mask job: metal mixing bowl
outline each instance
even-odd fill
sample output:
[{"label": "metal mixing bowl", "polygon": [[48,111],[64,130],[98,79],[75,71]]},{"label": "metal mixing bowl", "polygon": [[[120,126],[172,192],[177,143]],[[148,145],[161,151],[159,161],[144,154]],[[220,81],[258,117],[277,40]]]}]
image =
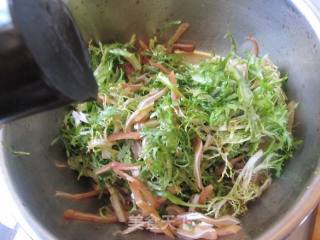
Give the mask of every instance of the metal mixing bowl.
[{"label": "metal mixing bowl", "polygon": [[[288,73],[289,79],[287,88],[289,97],[300,103],[296,118],[296,137],[303,140],[303,143],[292,159],[288,162],[283,175],[273,183],[269,190],[258,200],[250,204],[248,213],[241,218],[247,238],[262,239],[281,239],[288,235],[313,208],[320,198],[319,156],[320,152],[320,57],[319,52],[320,20],[319,15],[308,1],[298,0],[287,1],[271,0],[266,1],[256,0],[144,0],[92,0],[88,1],[70,0],[67,3],[86,40],[92,39],[105,42],[114,40],[121,41],[127,40],[133,32],[139,37],[149,37],[167,21],[177,19],[191,23],[191,28],[184,38],[196,42],[199,49],[213,51],[220,54],[226,53],[230,44],[223,38],[227,31],[232,32],[241,50],[244,46],[245,39],[248,32],[252,32],[259,41],[262,54],[268,53],[282,71]],[[20,120],[4,126],[2,133],[2,141],[16,149],[32,152],[30,156],[20,157],[14,155],[3,147],[1,154],[1,169],[14,201],[15,209],[19,212],[18,217],[24,227],[42,239],[153,239],[164,238],[157,235],[140,232],[125,237],[112,234],[122,227],[118,225],[98,225],[79,222],[68,222],[62,219],[63,210],[71,208],[95,213],[100,205],[95,199],[82,202],[70,202],[53,197],[56,189],[71,192],[80,192],[88,189],[86,181],[76,181],[76,174],[68,170],[56,169],[53,161],[66,159],[61,145],[50,146],[50,142],[58,135],[58,128],[62,115],[62,110],[55,110]]]}]

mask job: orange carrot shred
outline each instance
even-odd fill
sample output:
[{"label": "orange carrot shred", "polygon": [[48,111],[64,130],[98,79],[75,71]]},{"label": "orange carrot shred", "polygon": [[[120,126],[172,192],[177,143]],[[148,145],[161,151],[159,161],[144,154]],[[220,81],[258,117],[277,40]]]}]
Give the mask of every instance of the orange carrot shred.
[{"label": "orange carrot shred", "polygon": [[207,186],[201,191],[198,203],[201,204],[203,204],[212,196],[213,192],[213,187],[211,184]]},{"label": "orange carrot shred", "polygon": [[93,190],[88,192],[82,193],[73,194],[69,193],[60,191],[56,191],[55,196],[70,200],[75,201],[76,201],[88,198],[94,197],[100,194],[100,190]]},{"label": "orange carrot shred", "polygon": [[169,74],[170,72],[170,70],[166,68],[166,67],[159,63],[155,62],[151,60],[149,62],[151,66],[158,68],[159,70],[166,74]]},{"label": "orange carrot shred", "polygon": [[111,142],[115,141],[128,139],[139,140],[141,139],[141,136],[139,132],[117,132],[112,134],[107,137],[107,140]]},{"label": "orange carrot shred", "polygon": [[69,209],[64,212],[64,218],[68,220],[75,220],[92,222],[97,223],[114,223],[118,222],[117,216],[115,214],[111,214],[104,216],[100,216],[89,213],[82,212],[71,209]]}]

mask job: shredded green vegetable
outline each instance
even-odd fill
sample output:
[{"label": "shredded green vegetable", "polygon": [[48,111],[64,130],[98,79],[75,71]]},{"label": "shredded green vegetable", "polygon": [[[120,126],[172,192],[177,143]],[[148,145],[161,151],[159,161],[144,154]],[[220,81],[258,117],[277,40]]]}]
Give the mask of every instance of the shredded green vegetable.
[{"label": "shredded green vegetable", "polygon": [[1,142],[2,144],[8,151],[17,156],[30,156],[31,154],[30,152],[22,151],[15,150],[14,148],[7,144],[3,142]]},{"label": "shredded green vegetable", "polygon": [[[214,190],[212,196],[205,203],[196,205],[199,211],[216,217],[228,214],[239,215],[246,211],[247,202],[259,197],[270,182],[272,176],[279,176],[286,160],[290,158],[297,144],[288,126],[290,115],[293,111],[288,109],[288,102],[283,86],[288,77],[281,75],[278,69],[267,56],[259,57],[249,53],[244,56],[239,56],[234,48],[224,57],[214,55],[196,64],[189,64],[184,59],[184,54],[169,52],[165,45],[158,42],[156,38],[150,39],[149,49],[138,49],[134,37],[127,43],[102,44],[89,46],[94,73],[99,87],[99,95],[97,100],[72,106],[65,116],[61,130],[70,168],[79,172],[79,177],[86,176],[91,177],[103,187],[108,183],[130,190],[127,184],[111,171],[98,176],[94,172],[110,162],[130,163],[139,166],[138,178],[147,185],[153,194],[167,198],[173,204],[184,206],[196,206],[189,203],[192,196],[200,193],[194,174],[195,161],[194,138],[200,138],[203,144],[203,155],[200,166],[201,181],[204,186],[212,185]],[[141,136],[141,140],[127,139],[108,141],[108,137],[115,133],[124,133],[128,120],[133,113],[137,114],[136,121],[133,121],[129,132],[138,132]],[[146,106],[139,106],[140,102],[163,89],[167,89],[166,93]],[[172,82],[167,73],[163,73],[156,65],[150,64],[149,60],[173,72],[178,83]],[[170,192],[171,187],[179,187],[179,192]],[[133,84],[138,89],[131,90]]]}]

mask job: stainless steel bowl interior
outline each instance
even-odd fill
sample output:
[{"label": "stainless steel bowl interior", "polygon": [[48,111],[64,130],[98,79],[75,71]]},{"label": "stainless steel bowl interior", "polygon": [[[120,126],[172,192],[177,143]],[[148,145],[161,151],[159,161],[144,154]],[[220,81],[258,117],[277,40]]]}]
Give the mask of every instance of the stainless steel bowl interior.
[{"label": "stainless steel bowl interior", "polygon": [[[287,88],[289,97],[300,103],[296,118],[296,137],[303,140],[303,143],[292,159],[288,161],[283,175],[275,181],[262,198],[250,204],[248,213],[241,218],[248,239],[280,239],[286,236],[312,208],[320,198],[317,189],[320,185],[319,175],[320,135],[320,70],[319,39],[315,33],[319,33],[319,19],[313,10],[311,17],[304,15],[310,8],[307,1],[249,0],[238,1],[234,0],[197,1],[189,0],[182,1],[164,0],[160,1],[154,0],[96,0],[86,1],[68,0],[67,3],[86,40],[109,42],[114,40],[125,41],[135,32],[139,38],[148,38],[158,30],[165,22],[178,19],[192,24],[184,39],[195,42],[199,49],[213,51],[219,54],[227,53],[230,43],[223,37],[227,31],[231,31],[238,44],[238,50],[242,51],[248,47],[245,39],[248,32],[252,32],[259,41],[262,55],[268,53],[281,70],[289,75]],[[113,235],[122,227],[118,225],[99,225],[77,222],[68,222],[62,219],[62,212],[68,208],[74,208],[79,210],[95,212],[102,203],[93,199],[77,203],[54,198],[55,189],[71,192],[79,192],[90,188],[85,180],[76,181],[76,174],[68,170],[55,168],[54,161],[66,159],[61,145],[50,146],[51,141],[58,135],[58,127],[64,110],[59,109],[29,117],[4,126],[2,133],[2,141],[18,150],[30,151],[32,156],[18,157],[3,148],[1,156],[1,168],[20,214],[38,235],[40,239],[132,239],[162,239],[157,235],[138,232],[129,236]]]}]

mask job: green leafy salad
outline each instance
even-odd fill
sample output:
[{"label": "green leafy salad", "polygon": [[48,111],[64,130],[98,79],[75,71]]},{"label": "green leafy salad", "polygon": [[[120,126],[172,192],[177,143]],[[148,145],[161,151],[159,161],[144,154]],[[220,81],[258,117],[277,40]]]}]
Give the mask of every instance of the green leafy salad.
[{"label": "green leafy salad", "polygon": [[[68,159],[68,166],[79,173],[79,177],[88,177],[94,180],[94,189],[86,193],[76,194],[57,192],[58,196],[76,200],[89,197],[98,196],[106,205],[96,214],[84,213],[69,209],[64,214],[65,218],[105,223],[120,222],[127,223],[128,227],[123,234],[142,229],[165,234],[170,237],[180,237],[190,239],[213,239],[240,231],[239,221],[235,218],[246,211],[248,202],[259,197],[269,186],[273,176],[279,176],[286,160],[290,159],[297,144],[292,135],[294,111],[297,105],[294,101],[288,102],[283,86],[287,80],[267,56],[258,57],[258,44],[252,35],[248,39],[252,42],[253,50],[241,56],[237,53],[234,43],[229,53],[223,57],[218,55],[196,51],[194,44],[180,42],[180,37],[188,28],[190,24],[182,23],[168,41],[160,43],[155,36],[146,43],[133,37],[126,43],[89,45],[92,65],[99,88],[99,93],[96,100],[75,105],[66,113],[61,130]],[[148,217],[154,222],[152,229],[144,219]],[[133,224],[131,219],[141,216],[141,221]],[[171,220],[163,219],[169,215]]]}]

